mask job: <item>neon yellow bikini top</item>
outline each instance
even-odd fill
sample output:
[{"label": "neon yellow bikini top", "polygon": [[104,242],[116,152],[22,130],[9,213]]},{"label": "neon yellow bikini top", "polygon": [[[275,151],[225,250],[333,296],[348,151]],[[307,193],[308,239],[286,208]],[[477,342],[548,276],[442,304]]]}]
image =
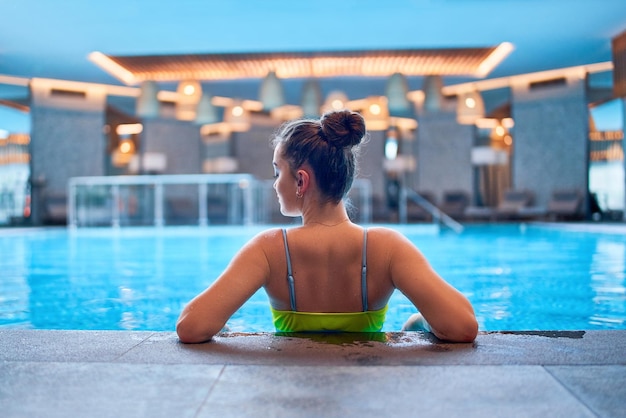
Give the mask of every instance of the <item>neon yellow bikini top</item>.
[{"label": "neon yellow bikini top", "polygon": [[279,332],[379,332],[382,328],[389,306],[373,311],[368,310],[366,273],[367,269],[366,257],[367,235],[367,230],[364,231],[364,239],[362,257],[361,284],[363,312],[329,313],[298,312],[296,308],[295,289],[287,238],[286,230],[282,229],[286,254],[288,275],[287,280],[289,289],[290,303],[291,310],[287,311],[277,310],[270,306],[275,328]]}]

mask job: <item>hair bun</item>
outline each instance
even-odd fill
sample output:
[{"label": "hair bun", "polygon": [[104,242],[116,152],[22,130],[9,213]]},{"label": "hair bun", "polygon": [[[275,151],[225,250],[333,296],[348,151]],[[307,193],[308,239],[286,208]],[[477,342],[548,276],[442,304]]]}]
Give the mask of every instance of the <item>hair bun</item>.
[{"label": "hair bun", "polygon": [[332,111],[324,114],[320,120],[321,129],[327,141],[332,145],[336,147],[352,147],[360,144],[366,132],[364,118],[358,113],[347,110],[342,110],[338,111]]}]

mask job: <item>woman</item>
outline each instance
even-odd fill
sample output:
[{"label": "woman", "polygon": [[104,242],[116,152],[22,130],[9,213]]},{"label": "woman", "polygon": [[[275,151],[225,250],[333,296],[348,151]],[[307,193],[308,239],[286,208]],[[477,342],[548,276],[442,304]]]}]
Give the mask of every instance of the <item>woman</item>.
[{"label": "woman", "polygon": [[267,291],[276,330],[285,332],[308,331],[346,331],[363,332],[380,331],[384,321],[388,300],[396,288],[406,295],[420,312],[408,321],[403,329],[427,329],[441,339],[454,342],[472,342],[477,334],[477,324],[472,307],[467,299],[438,275],[417,248],[401,234],[388,228],[373,227],[366,230],[350,221],[343,199],[349,191],[356,172],[357,151],[365,135],[365,122],[358,113],[344,110],[327,113],[319,120],[298,120],[285,123],[273,140],[274,150],[273,163],[276,180],[274,184],[283,216],[302,216],[303,225],[288,230],[272,229],[258,234],[237,253],[226,269],[209,288],[193,299],[182,311],[176,327],[180,341],[188,343],[204,342],[220,331],[233,313],[262,286]]}]

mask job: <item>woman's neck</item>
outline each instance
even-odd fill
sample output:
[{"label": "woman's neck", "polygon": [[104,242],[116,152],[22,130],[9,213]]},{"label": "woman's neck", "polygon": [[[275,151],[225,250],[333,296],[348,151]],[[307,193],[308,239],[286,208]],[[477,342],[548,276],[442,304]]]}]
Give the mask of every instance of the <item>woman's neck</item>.
[{"label": "woman's neck", "polygon": [[303,226],[312,225],[319,225],[331,227],[332,226],[336,226],[350,221],[343,202],[338,203],[340,204],[328,203],[314,207],[309,207],[308,210],[303,211],[302,218],[303,222]]}]

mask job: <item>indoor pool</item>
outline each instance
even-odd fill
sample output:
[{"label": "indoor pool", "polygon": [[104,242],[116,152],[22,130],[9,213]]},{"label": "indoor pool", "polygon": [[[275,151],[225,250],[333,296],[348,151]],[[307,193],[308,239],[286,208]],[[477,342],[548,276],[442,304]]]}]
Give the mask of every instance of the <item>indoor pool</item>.
[{"label": "indoor pool", "polygon": [[[96,330],[173,330],[177,318],[185,303],[211,283],[242,244],[262,227],[168,227],[139,229],[0,229],[0,326],[16,328]],[[511,330],[559,330],[626,329],[626,232],[615,227],[599,233],[583,232],[562,226],[513,224],[495,225],[470,225],[460,234],[426,225],[391,226],[401,231],[419,247],[439,273],[472,301],[482,331]],[[229,320],[228,327],[234,331],[273,331],[267,297],[260,290]],[[399,330],[403,322],[415,309],[401,293],[395,292],[391,300],[385,331]]]}]

